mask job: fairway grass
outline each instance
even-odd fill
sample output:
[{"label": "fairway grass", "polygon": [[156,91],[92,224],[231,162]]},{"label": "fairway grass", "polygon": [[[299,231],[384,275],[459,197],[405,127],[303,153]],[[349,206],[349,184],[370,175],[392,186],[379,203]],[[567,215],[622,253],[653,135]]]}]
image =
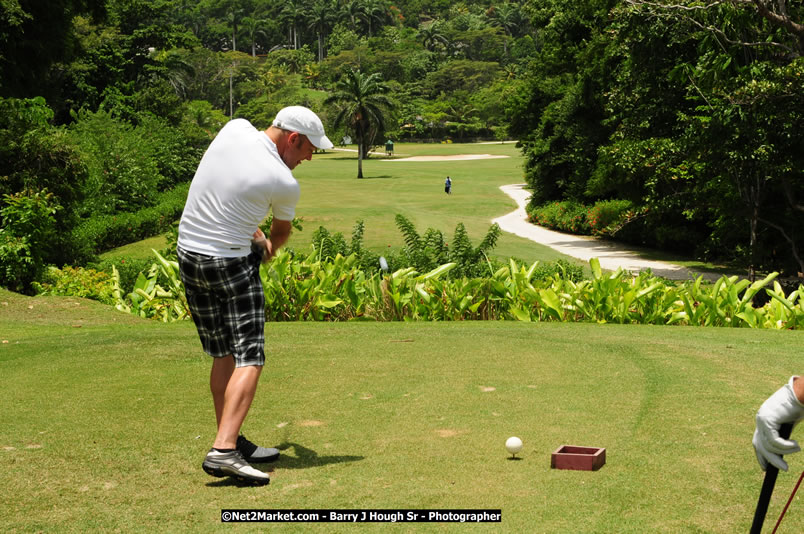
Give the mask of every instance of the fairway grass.
[{"label": "fairway grass", "polygon": [[[472,526],[473,532],[622,533],[747,532],[763,479],[750,444],[756,407],[800,368],[803,332],[580,324],[489,322],[433,323],[271,323],[266,326],[267,365],[243,432],[258,444],[281,446],[284,456],[270,467],[273,482],[262,488],[246,488],[204,474],[200,464],[214,437],[214,417],[207,382],[209,366],[191,322],[166,324],[138,319],[91,301],[60,297],[27,298],[0,290],[0,375],[4,379],[0,416],[1,518],[5,532],[239,532],[464,531],[455,524],[285,524],[277,525],[221,524],[221,508],[297,509],[324,508],[502,508],[502,523]],[[608,463],[598,472],[550,470],[550,453],[562,444],[606,447]],[[780,474],[767,522],[774,522],[804,465],[804,454],[789,457],[791,472]],[[804,522],[804,505],[799,497],[784,519],[790,533]],[[512,434],[524,439],[519,461],[509,460],[503,444]]]},{"label": "fairway grass", "polygon": [[[431,227],[443,232],[448,243],[452,241],[456,225],[463,222],[471,240],[477,246],[491,226],[491,220],[516,209],[516,203],[498,188],[502,185],[524,182],[521,154],[513,142],[486,144],[443,144],[397,143],[394,158],[377,155],[363,161],[364,179],[358,180],[356,151],[336,150],[314,155],[312,160],[297,167],[293,172],[301,185],[301,196],[295,215],[303,220],[303,231],[295,231],[287,246],[305,254],[310,251],[313,234],[321,225],[331,232],[342,232],[348,242],[356,222],[362,219],[365,223],[364,246],[380,254],[404,248],[404,240],[395,223],[396,213],[411,219],[421,235]],[[548,247],[504,232],[492,254],[505,261],[512,256],[530,263],[537,260],[545,262],[561,259],[586,267],[585,262],[563,255]],[[121,257],[152,257],[151,248],[164,248],[164,238],[159,237],[107,251],[102,257],[111,260]],[[486,154],[506,157],[501,159],[431,162],[392,161],[410,156],[439,156],[460,154]],[[449,174],[453,181],[453,195],[444,194],[444,180]]]}]

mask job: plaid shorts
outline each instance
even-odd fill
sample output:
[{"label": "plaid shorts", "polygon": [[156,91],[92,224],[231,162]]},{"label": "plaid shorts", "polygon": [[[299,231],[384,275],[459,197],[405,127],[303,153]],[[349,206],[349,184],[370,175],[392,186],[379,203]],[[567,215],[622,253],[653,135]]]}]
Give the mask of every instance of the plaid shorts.
[{"label": "plaid shorts", "polygon": [[247,256],[235,258],[216,257],[199,254],[178,249],[180,272],[190,310],[205,352],[211,356],[218,358],[233,354],[236,367],[253,366],[263,366],[265,361],[264,351],[265,335],[265,298],[259,272],[261,256],[253,252]]}]

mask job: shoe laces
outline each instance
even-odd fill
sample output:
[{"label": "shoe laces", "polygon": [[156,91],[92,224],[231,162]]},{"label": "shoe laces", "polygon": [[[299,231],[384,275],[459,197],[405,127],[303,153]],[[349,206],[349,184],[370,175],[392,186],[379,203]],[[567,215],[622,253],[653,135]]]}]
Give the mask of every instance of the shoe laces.
[{"label": "shoe laces", "polygon": [[237,437],[236,447],[238,451],[245,453],[246,457],[252,454],[259,448],[242,434]]}]

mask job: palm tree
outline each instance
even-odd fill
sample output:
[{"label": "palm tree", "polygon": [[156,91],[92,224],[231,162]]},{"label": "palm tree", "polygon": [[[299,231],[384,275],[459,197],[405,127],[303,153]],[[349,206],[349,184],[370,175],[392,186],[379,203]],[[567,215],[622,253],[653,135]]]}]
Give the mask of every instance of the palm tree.
[{"label": "palm tree", "polygon": [[264,37],[268,37],[263,27],[268,21],[263,18],[259,18],[260,14],[254,17],[246,17],[242,19],[242,28],[249,39],[251,41],[252,57],[256,57],[256,46],[257,36],[260,35]]},{"label": "palm tree", "polygon": [[306,15],[306,8],[301,0],[286,0],[285,4],[280,13],[280,19],[289,25],[289,43],[294,50],[299,48],[298,26],[304,19]]},{"label": "palm tree", "polygon": [[320,63],[323,59],[323,44],[329,30],[330,30],[335,19],[334,13],[335,9],[332,0],[316,0],[311,9],[309,16],[309,28],[316,32],[318,41],[318,60]]},{"label": "palm tree", "polygon": [[385,0],[365,0],[364,7],[364,14],[368,27],[368,36],[371,37],[373,27],[380,27],[389,21],[390,9]]},{"label": "palm tree", "polygon": [[[525,21],[518,6],[510,3],[506,3],[496,7],[493,7],[489,10],[491,19],[491,25],[502,28],[505,33],[512,38],[516,37],[522,30],[525,25]],[[507,56],[507,42],[504,42],[505,53]]]},{"label": "palm tree", "polygon": [[358,27],[359,21],[366,21],[366,11],[362,0],[351,0],[343,4],[340,14],[340,19],[350,24],[350,29],[353,31],[358,32]]},{"label": "palm tree", "polygon": [[238,32],[238,25],[242,17],[243,17],[244,9],[235,7],[234,4],[227,9],[226,14],[226,20],[231,24],[232,30],[232,50],[237,50],[236,45],[236,35]]},{"label": "palm tree", "polygon": [[418,37],[422,42],[423,46],[430,51],[435,51],[439,43],[446,48],[448,47],[449,41],[440,31],[440,24],[434,22],[428,26],[420,26],[418,33]]},{"label": "palm tree", "polygon": [[185,55],[175,49],[167,51],[159,52],[154,59],[156,64],[152,73],[152,77],[164,79],[171,85],[177,96],[184,99],[187,95],[187,88],[189,84],[189,78],[195,74],[194,67],[185,59]]},{"label": "palm tree", "polygon": [[392,102],[386,95],[389,91],[388,86],[383,83],[381,75],[377,73],[366,75],[354,69],[347,72],[345,76],[336,85],[336,91],[325,100],[325,104],[333,103],[339,108],[333,124],[336,129],[345,124],[348,130],[354,133],[358,146],[358,173],[357,178],[363,178],[362,163],[366,151],[366,147],[370,145],[374,135],[385,130],[385,113],[394,107]]}]

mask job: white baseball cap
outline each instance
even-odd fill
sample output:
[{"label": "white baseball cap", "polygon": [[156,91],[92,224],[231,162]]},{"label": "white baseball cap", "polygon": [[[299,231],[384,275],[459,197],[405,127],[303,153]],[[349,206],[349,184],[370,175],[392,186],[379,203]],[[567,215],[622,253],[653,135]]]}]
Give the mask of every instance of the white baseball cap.
[{"label": "white baseball cap", "polygon": [[322,122],[318,116],[311,110],[302,106],[290,106],[282,109],[278,112],[272,126],[289,131],[297,132],[306,136],[314,146],[320,149],[330,149],[334,147],[333,143],[326,137]]}]

